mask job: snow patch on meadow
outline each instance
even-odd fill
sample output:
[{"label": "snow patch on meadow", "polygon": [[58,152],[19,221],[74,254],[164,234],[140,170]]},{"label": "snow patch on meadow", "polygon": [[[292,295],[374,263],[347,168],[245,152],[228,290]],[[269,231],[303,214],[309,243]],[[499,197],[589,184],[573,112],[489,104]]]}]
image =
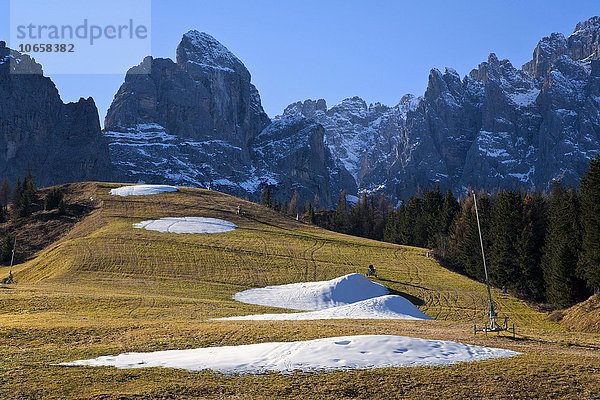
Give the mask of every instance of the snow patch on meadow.
[{"label": "snow patch on meadow", "polygon": [[60,364],[66,366],[112,366],[122,369],[156,367],[178,368],[191,371],[212,370],[227,374],[256,374],[270,372],[285,372],[301,371],[308,372],[395,367],[435,366],[515,356],[520,353],[508,350],[470,345],[456,342],[387,335],[363,335],[325,338],[305,341],[287,342],[275,342],[235,346],[213,347],[184,350],[173,350],[144,353],[126,353],[115,356],[104,356],[92,359],[76,361]]},{"label": "snow patch on meadow", "polygon": [[199,234],[222,233],[232,231],[238,227],[234,223],[221,219],[201,217],[167,217],[156,220],[148,220],[132,225],[136,228],[168,233],[187,234]]},{"label": "snow patch on meadow", "polygon": [[136,196],[153,195],[168,192],[177,192],[178,190],[176,187],[167,185],[133,185],[129,186],[125,186],[110,190],[110,194],[113,195],[125,197],[128,196]]},{"label": "snow patch on meadow", "polygon": [[401,296],[395,295],[385,295],[345,305],[323,309],[323,310],[295,313],[267,314],[262,314],[221,318],[218,320],[312,320],[335,319],[396,319],[419,320],[429,320],[433,319],[422,312],[408,300]]},{"label": "snow patch on meadow", "polygon": [[355,303],[364,300],[390,294],[385,286],[371,281],[359,273],[354,273],[327,281],[295,283],[291,284],[250,289],[235,294],[232,298],[243,303],[284,308],[298,310],[322,310],[328,308]]}]

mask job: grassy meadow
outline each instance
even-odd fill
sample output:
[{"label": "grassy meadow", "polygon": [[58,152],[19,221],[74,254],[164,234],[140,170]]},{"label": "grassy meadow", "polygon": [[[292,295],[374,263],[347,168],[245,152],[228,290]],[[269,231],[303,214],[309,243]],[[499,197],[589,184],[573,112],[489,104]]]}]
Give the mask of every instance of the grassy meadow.
[{"label": "grassy meadow", "polygon": [[[109,189],[120,185],[99,183],[78,186],[72,197],[94,199],[95,209],[58,240],[15,268],[16,284],[0,289],[0,399],[77,398],[93,399],[280,398],[531,398],[600,399],[600,334],[568,331],[523,301],[493,290],[499,312],[517,323],[518,337],[472,335],[473,323],[484,323],[487,306],[485,286],[440,266],[424,249],[405,247],[333,233],[289,219],[269,209],[220,193],[196,189],[139,197],[109,196]],[[354,334],[391,334],[457,341],[520,351],[522,356],[442,367],[395,368],[321,373],[270,374],[255,376],[226,376],[208,371],[200,372],[154,368],[121,370],[113,368],[61,367],[55,363],[119,353],[299,340]],[[252,287],[329,279],[353,272],[365,273],[368,263],[377,266],[380,283],[406,295],[436,321],[329,320],[323,321],[214,321],[210,318],[281,311],[273,308],[237,303],[230,298],[234,293]],[[170,216],[197,216],[221,218],[238,224],[238,230],[219,234],[176,235],[131,228],[135,222]],[[0,278],[8,274],[8,269],[0,266]],[[235,214],[239,204],[246,215]]]}]

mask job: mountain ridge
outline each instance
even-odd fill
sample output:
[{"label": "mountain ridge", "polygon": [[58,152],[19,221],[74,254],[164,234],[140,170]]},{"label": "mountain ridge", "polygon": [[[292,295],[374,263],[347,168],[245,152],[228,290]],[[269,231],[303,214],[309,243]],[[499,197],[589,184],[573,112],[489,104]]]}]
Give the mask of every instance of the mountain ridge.
[{"label": "mountain ridge", "polygon": [[[177,61],[147,57],[128,74],[107,114],[104,133],[110,141],[111,151],[121,180],[208,187],[258,200],[262,186],[276,186],[279,194],[289,196],[297,189],[304,199],[322,198],[325,205],[333,204],[336,194],[343,189],[340,182],[356,191],[344,170],[337,167],[323,141],[323,130],[318,124],[310,123],[282,126],[270,120],[263,109],[258,91],[251,82],[251,74],[237,57],[210,35],[196,31],[188,31],[176,49]],[[135,74],[138,68],[147,68],[150,72],[149,76]]]},{"label": "mountain ridge", "polygon": [[[338,120],[360,121],[362,111],[356,111],[349,118],[344,112],[334,113],[336,105],[328,109],[324,100],[318,100],[320,107],[315,111],[303,105],[312,104],[315,100],[294,103],[286,108],[284,114],[294,111],[326,126],[326,142],[339,150],[340,158],[353,174],[362,190],[381,189],[391,197],[404,198],[421,187],[439,186],[461,192],[471,186],[482,187],[490,190],[521,187],[545,190],[557,179],[568,185],[576,185],[589,160],[600,151],[598,124],[600,63],[599,16],[578,24],[571,36],[555,34],[542,38],[534,50],[532,60],[518,70],[507,60],[501,60],[493,53],[463,78],[450,67],[443,72],[435,68],[430,71],[427,88],[423,96],[413,97],[416,104],[404,112],[392,113],[397,126],[391,150],[378,156],[382,143],[389,143],[386,127],[377,129],[367,124],[350,129]],[[366,140],[360,140],[359,157],[354,150],[353,164],[349,166],[344,151],[354,148],[356,137],[351,133],[363,134],[369,130],[374,131]],[[383,109],[370,120],[389,120],[391,107],[375,103],[372,107]],[[342,106],[349,101],[359,104],[363,99],[355,97],[341,101]],[[376,137],[379,147],[370,144]],[[367,168],[374,158],[378,162]],[[344,142],[343,135],[351,137]]]},{"label": "mountain ridge", "polygon": [[35,175],[39,184],[46,185],[89,180],[107,180],[112,178],[112,171],[107,144],[101,133],[97,109],[93,98],[80,98],[78,102],[63,104],[56,86],[50,79],[44,76],[42,66],[31,57],[6,47],[6,43],[1,41],[0,49],[0,175],[14,182],[29,170]]},{"label": "mountain ridge", "polygon": [[[328,108],[324,99],[294,102],[272,119],[264,112],[259,93],[242,61],[209,34],[193,30],[184,34],[176,50],[177,59],[147,57],[129,70],[107,113],[102,137],[98,137],[97,111],[91,99],[63,106],[66,117],[54,122],[49,114],[27,133],[35,140],[20,139],[5,145],[7,157],[16,147],[35,148],[45,134],[39,126],[54,126],[68,137],[78,130],[88,131],[86,143],[74,141],[73,154],[81,154],[83,168],[63,168],[70,160],[53,160],[54,177],[48,178],[46,171],[38,171],[41,183],[58,183],[70,180],[101,179],[208,187],[255,200],[266,186],[279,198],[288,198],[297,190],[303,202],[312,201],[327,207],[334,206],[340,193],[380,192],[401,201],[421,188],[436,186],[460,193],[473,186],[491,190],[506,188],[547,189],[556,180],[575,187],[592,157],[600,151],[600,16],[578,23],[569,37],[556,32],[541,39],[533,50],[532,59],[519,68],[493,54],[463,77],[451,68],[430,70],[427,87],[422,96],[404,95],[396,105],[368,104],[356,95]],[[44,74],[40,65],[34,62],[21,64],[33,68],[36,76]],[[55,137],[47,138],[50,148],[66,141]],[[0,66],[7,70],[11,64],[4,54]],[[25,165],[12,166],[6,158],[5,168],[25,169]],[[42,110],[47,106],[32,101],[30,106]],[[21,157],[28,164],[36,157]],[[18,52],[2,50],[9,55]]]}]

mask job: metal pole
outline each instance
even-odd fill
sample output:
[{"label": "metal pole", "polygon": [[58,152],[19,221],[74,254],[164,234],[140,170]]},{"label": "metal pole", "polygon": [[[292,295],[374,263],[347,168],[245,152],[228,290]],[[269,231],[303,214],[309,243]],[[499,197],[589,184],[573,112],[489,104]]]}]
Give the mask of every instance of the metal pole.
[{"label": "metal pole", "polygon": [[495,325],[495,320],[496,314],[494,308],[489,280],[487,267],[485,254],[479,217],[476,196],[475,192],[473,192],[473,196],[477,223],[479,235],[484,268],[488,297],[490,308],[489,314],[491,325],[490,329],[494,329]]},{"label": "metal pole", "polygon": [[9,274],[12,275],[12,269],[14,261],[15,252],[16,246],[16,236],[14,242],[14,243],[12,251],[11,261],[10,265]]}]

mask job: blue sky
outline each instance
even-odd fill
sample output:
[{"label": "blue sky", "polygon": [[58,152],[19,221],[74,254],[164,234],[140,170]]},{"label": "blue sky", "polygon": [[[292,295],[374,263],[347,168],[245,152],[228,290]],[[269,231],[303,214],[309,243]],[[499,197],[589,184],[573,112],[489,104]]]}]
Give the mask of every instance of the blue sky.
[{"label": "blue sky", "polygon": [[[243,61],[252,74],[253,82],[259,89],[265,110],[271,116],[278,114],[289,104],[298,100],[324,98],[330,106],[356,94],[368,101],[394,105],[406,93],[422,94],[426,86],[428,73],[431,68],[453,67],[463,76],[493,52],[519,66],[530,59],[534,48],[540,38],[554,32],[571,33],[576,23],[600,13],[600,3],[596,0],[577,1],[541,0],[468,1],[316,0],[289,1],[281,0],[152,0],[152,56],[174,58],[176,47],[183,33],[193,28],[209,33],[226,46]],[[64,101],[75,101],[80,97],[94,96],[99,108],[101,121],[124,76],[124,70],[122,75],[52,75]],[[0,0],[0,39],[9,40],[8,0]]]}]

